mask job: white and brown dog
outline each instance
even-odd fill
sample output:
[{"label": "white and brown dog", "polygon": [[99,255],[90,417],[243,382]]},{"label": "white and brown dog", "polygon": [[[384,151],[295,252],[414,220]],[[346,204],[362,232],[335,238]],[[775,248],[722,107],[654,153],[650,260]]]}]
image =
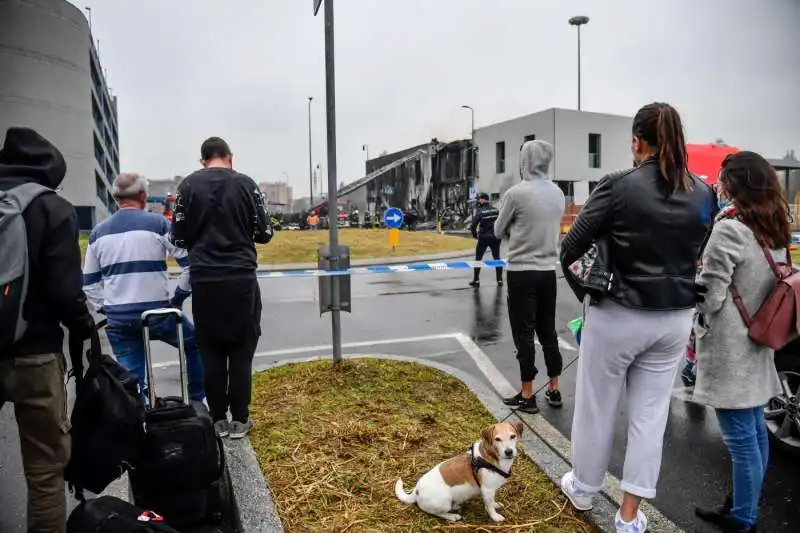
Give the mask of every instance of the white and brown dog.
[{"label": "white and brown dog", "polygon": [[404,504],[416,504],[423,511],[434,516],[453,522],[460,520],[461,516],[457,513],[463,503],[481,495],[488,515],[495,523],[505,520],[496,510],[502,507],[495,499],[495,492],[505,484],[517,454],[517,443],[523,431],[522,423],[518,421],[513,423],[498,423],[482,430],[480,439],[473,444],[468,451],[445,461],[430,470],[421,477],[410,494],[404,491],[402,479],[398,479],[395,486],[396,497]]}]

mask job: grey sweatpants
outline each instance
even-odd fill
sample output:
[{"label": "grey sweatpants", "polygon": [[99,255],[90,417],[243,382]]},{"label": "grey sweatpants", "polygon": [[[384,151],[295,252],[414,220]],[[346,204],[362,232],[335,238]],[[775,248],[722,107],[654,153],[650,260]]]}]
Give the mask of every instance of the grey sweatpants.
[{"label": "grey sweatpants", "polygon": [[609,462],[614,438],[614,430],[621,397],[628,415],[627,445],[621,489],[642,498],[654,499],[661,464],[663,440],[676,373],[683,356],[692,324],[692,310],[666,311],[645,311],[626,308],[607,299],[598,306],[587,307],[581,341],[572,434],[573,471],[578,489],[593,493],[601,491]]}]

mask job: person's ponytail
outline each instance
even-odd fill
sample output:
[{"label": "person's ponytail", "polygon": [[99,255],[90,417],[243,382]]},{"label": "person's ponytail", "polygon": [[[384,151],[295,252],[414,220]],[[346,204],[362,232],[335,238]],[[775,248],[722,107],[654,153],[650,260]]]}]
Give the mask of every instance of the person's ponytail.
[{"label": "person's ponytail", "polygon": [[641,108],[634,118],[633,125],[634,135],[643,139],[656,150],[660,174],[665,183],[666,194],[670,195],[679,190],[687,191],[691,189],[692,183],[687,170],[687,156],[682,121],[677,111],[667,103],[652,103]]},{"label": "person's ponytail", "polygon": [[667,181],[669,192],[680,190],[687,191],[691,189],[691,182],[688,175],[685,139],[681,120],[676,110],[665,103],[659,110],[656,124],[659,167],[663,178]]}]

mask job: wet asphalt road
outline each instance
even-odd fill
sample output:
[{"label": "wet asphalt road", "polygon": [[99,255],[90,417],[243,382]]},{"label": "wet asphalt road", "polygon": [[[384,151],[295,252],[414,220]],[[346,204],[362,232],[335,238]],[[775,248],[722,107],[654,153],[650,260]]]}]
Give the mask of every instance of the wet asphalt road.
[{"label": "wet asphalt road", "polygon": [[[430,357],[475,373],[481,373],[459,345],[446,339],[424,340],[419,338],[452,333],[464,333],[474,340],[508,380],[516,384],[518,376],[505,305],[505,290],[495,287],[492,272],[483,272],[484,287],[477,291],[467,288],[470,272],[457,271],[359,276],[352,280],[353,314],[343,315],[342,328],[346,353],[388,353],[418,357]],[[675,397],[672,403],[670,420],[665,437],[664,458],[658,498],[652,503],[667,517],[688,532],[717,531],[694,519],[694,505],[713,505],[725,498],[729,476],[729,461],[713,412]],[[298,348],[303,356],[327,353],[323,346],[330,342],[330,318],[319,316],[316,279],[266,279],[261,282],[264,305],[262,324],[264,334],[259,345],[258,367],[263,368],[273,361],[291,356]],[[762,521],[760,530],[772,533],[788,533],[800,530],[800,474],[795,466],[799,460],[773,451],[761,508]],[[19,467],[16,432],[8,405],[0,414],[0,509],[0,533],[24,532],[21,521],[24,510],[24,483]],[[563,434],[569,438],[575,374],[575,365],[565,371],[561,384],[565,406],[558,411],[543,406],[542,415]],[[558,328],[560,337],[570,343],[574,342],[566,327],[567,322],[580,314],[580,307],[562,279],[559,283]],[[624,411],[620,409],[615,451],[610,470],[618,478],[621,474],[625,438]],[[176,391],[175,367],[157,370],[158,384],[167,392]],[[155,362],[174,360],[172,349],[156,346]],[[569,363],[578,353],[564,350],[565,363]],[[370,347],[370,342],[378,340],[384,344]]]}]

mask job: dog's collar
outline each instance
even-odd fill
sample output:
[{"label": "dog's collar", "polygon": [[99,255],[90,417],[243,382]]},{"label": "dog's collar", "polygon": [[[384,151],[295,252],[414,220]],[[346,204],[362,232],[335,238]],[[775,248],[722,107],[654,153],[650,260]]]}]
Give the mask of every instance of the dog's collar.
[{"label": "dog's collar", "polygon": [[470,457],[470,463],[473,476],[478,486],[481,487],[478,475],[479,469],[487,469],[501,476],[506,479],[510,477],[510,471],[506,472],[495,465],[487,461],[481,457],[475,454],[475,443],[473,443],[468,452]]}]

